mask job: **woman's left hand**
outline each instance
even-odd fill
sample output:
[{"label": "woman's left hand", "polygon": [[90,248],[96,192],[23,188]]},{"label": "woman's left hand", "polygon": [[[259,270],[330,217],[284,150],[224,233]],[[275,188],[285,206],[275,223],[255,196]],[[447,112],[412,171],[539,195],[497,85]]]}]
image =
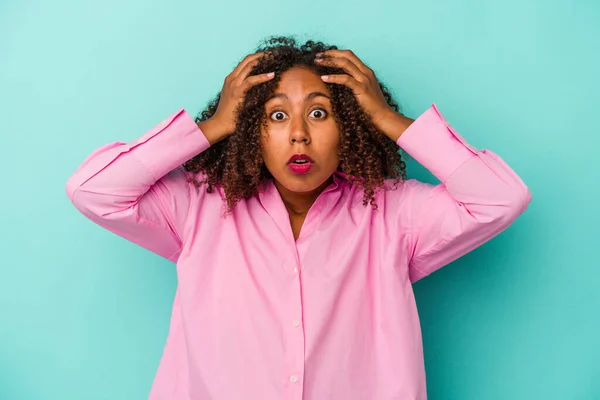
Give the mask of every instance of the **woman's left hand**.
[{"label": "woman's left hand", "polygon": [[365,112],[370,115],[375,126],[381,131],[383,131],[384,120],[390,118],[395,112],[387,103],[381,90],[377,79],[373,71],[368,67],[350,50],[330,50],[317,54],[315,61],[318,65],[341,68],[347,72],[347,74],[338,74],[324,75],[321,77],[324,82],[347,85],[352,90],[358,102]]}]

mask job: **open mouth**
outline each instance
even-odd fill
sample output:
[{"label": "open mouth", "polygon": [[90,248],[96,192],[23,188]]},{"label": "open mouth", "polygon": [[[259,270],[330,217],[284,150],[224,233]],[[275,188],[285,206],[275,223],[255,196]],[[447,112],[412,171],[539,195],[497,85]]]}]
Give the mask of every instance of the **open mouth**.
[{"label": "open mouth", "polygon": [[308,173],[314,164],[314,160],[305,154],[295,154],[290,158],[288,162],[288,166],[293,173],[298,174],[304,174]]},{"label": "open mouth", "polygon": [[294,154],[288,161],[288,163],[302,164],[309,163],[314,163],[314,161],[312,158],[305,154]]}]

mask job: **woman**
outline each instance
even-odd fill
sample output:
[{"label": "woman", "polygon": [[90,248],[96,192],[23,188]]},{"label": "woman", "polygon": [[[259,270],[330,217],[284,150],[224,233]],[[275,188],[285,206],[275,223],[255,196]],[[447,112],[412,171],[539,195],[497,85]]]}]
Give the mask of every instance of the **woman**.
[{"label": "woman", "polygon": [[[426,389],[420,326],[411,284],[477,247],[507,228],[526,208],[532,196],[523,182],[503,160],[491,151],[474,149],[445,121],[434,104],[414,121],[402,115],[385,86],[379,83],[372,70],[350,51],[310,41],[300,46],[292,38],[278,37],[268,40],[246,58],[226,78],[221,93],[195,120],[182,108],[133,142],[108,144],[94,151],[70,178],[65,189],[74,205],[89,219],[119,235],[177,263],[178,282],[169,334],[149,399],[205,400],[272,399],[346,400],[426,399]],[[439,186],[406,179],[400,147],[440,179]]]}]

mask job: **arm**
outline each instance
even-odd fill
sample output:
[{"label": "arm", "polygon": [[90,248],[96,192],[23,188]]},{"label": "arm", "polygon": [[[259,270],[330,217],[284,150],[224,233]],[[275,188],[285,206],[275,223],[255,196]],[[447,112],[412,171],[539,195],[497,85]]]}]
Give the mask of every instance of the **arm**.
[{"label": "arm", "polygon": [[[92,152],[69,178],[66,184],[66,193],[77,209],[85,216],[102,227],[170,260],[176,262],[181,249],[183,228],[190,206],[191,189],[181,164],[210,147],[211,141],[184,109],[174,113],[140,137],[130,143],[116,142],[101,147]],[[196,203],[192,207],[202,206]]]},{"label": "arm", "polygon": [[447,122],[434,104],[403,132],[396,143],[441,181],[440,185],[432,185],[413,180],[406,181],[403,195],[407,197],[406,208],[402,207],[400,211],[409,214],[404,218],[398,218],[409,223],[410,280],[414,282],[453,261],[494,237],[508,227],[527,207],[531,199],[531,193],[519,176],[496,154],[488,150],[478,150],[469,145]]}]

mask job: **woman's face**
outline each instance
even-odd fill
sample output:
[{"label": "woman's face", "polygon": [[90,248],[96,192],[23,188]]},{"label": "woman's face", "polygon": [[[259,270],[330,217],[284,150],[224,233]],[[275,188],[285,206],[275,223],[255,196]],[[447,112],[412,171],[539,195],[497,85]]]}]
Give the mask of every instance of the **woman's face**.
[{"label": "woman's face", "polygon": [[[265,104],[267,129],[262,128],[261,140],[263,147],[262,156],[266,166],[278,184],[293,192],[309,192],[320,188],[333,174],[339,163],[338,151],[339,147],[339,129],[333,117],[329,90],[317,74],[304,67],[293,67],[282,74],[278,88],[273,95]],[[289,163],[294,155],[305,155],[309,157],[309,162]]]}]

